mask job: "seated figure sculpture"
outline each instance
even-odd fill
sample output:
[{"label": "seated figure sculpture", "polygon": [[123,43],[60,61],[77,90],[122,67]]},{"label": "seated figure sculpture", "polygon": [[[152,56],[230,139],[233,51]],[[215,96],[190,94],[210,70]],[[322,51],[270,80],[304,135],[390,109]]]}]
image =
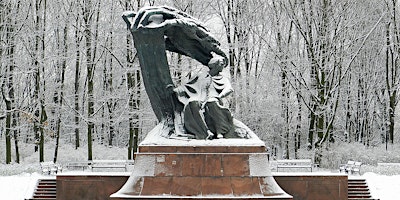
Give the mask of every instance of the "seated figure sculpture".
[{"label": "seated figure sculpture", "polygon": [[228,96],[233,90],[228,78],[224,77],[221,73],[226,64],[226,63],[223,57],[213,57],[208,64],[209,69],[209,73],[200,73],[194,77],[187,83],[174,89],[178,96],[179,101],[184,104],[184,130],[189,134],[193,134],[198,139],[204,139],[227,138],[232,137],[234,131],[233,118],[231,113],[228,108],[223,106],[222,98]]},{"label": "seated figure sculpture", "polygon": [[[232,138],[247,138],[249,129],[239,121],[232,118],[230,111],[222,105],[221,99],[232,92],[232,88],[227,78],[220,76],[221,70],[227,66],[227,55],[220,49],[220,44],[198,20],[185,13],[173,8],[163,6],[161,7],[145,7],[136,12],[131,11],[125,12],[122,16],[132,34],[140,65],[144,85],[154,112],[158,120],[163,127],[160,135],[167,138],[178,135],[189,135],[197,139]],[[175,87],[171,77],[167,58],[166,50],[184,55],[194,59],[210,69],[208,76],[200,76],[181,87]],[[194,93],[188,94],[193,88],[197,88]]]}]

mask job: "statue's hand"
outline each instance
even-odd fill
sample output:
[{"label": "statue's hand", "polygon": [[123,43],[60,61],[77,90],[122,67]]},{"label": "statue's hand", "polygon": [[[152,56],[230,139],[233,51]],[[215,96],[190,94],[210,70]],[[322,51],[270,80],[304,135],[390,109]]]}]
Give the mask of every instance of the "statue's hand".
[{"label": "statue's hand", "polygon": [[177,87],[176,87],[172,90],[179,96],[180,96],[184,94],[185,92],[184,86],[179,86]]}]

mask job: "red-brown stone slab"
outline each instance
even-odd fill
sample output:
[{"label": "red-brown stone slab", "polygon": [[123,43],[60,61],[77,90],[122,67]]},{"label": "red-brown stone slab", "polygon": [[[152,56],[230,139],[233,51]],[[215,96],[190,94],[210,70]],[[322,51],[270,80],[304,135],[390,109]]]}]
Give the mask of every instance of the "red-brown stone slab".
[{"label": "red-brown stone slab", "polygon": [[308,183],[307,196],[311,196],[314,198],[321,200],[329,200],[333,198],[338,199],[340,199],[340,193],[339,189],[340,189],[337,184],[333,183],[328,184],[326,183],[322,185],[321,185],[317,183],[310,182]]},{"label": "red-brown stone slab", "polygon": [[143,188],[140,195],[169,195],[171,194],[172,178],[173,177],[145,177],[144,180],[143,184]]},{"label": "red-brown stone slab", "polygon": [[228,147],[228,152],[231,153],[265,153],[266,151],[266,150],[265,146],[245,146],[247,147],[240,146],[234,147]]},{"label": "red-brown stone slab", "polygon": [[204,171],[204,176],[223,176],[222,163],[222,154],[209,154],[205,156]]},{"label": "red-brown stone slab", "polygon": [[155,171],[155,176],[182,176],[182,157],[175,154],[161,154],[156,156]]},{"label": "red-brown stone slab", "polygon": [[295,191],[295,193],[290,193],[293,197],[295,199],[302,199],[306,197],[307,197],[308,187],[308,183],[305,181],[299,180],[283,181],[283,180],[279,182],[279,185],[283,188],[291,188],[291,191]]},{"label": "red-brown stone slab", "polygon": [[194,146],[176,146],[176,152],[179,153],[197,153],[195,152],[199,153],[196,151],[196,147]]},{"label": "red-brown stone slab", "polygon": [[152,146],[139,146],[139,152],[143,152],[158,153],[176,153],[177,151],[177,147],[175,146],[161,146],[156,145]]},{"label": "red-brown stone slab", "polygon": [[236,196],[251,195],[256,194],[260,194],[260,188],[258,178],[248,177],[231,177],[231,179],[233,194]]},{"label": "red-brown stone slab", "polygon": [[212,195],[232,195],[233,193],[231,188],[231,184],[230,177],[203,177],[202,180],[202,194],[203,196]]},{"label": "red-brown stone slab", "polygon": [[197,154],[199,155],[193,154],[181,154],[182,164],[182,176],[203,176],[204,174],[204,169],[206,159],[206,155],[204,154]]},{"label": "red-brown stone slab", "polygon": [[200,177],[173,177],[172,180],[171,191],[171,195],[182,196],[196,196],[201,195],[202,189],[202,181]]},{"label": "red-brown stone slab", "polygon": [[315,199],[322,200],[347,200],[347,194],[348,189],[347,182],[347,176],[341,175],[334,176],[322,175],[314,175],[310,175],[298,176],[283,176],[285,175],[274,176],[277,183],[287,192],[292,195],[294,199],[299,200],[311,200]]},{"label": "red-brown stone slab", "polygon": [[249,166],[249,155],[247,154],[224,154],[222,158],[222,164],[223,172],[224,176],[248,176],[250,175]]},{"label": "red-brown stone slab", "polygon": [[228,153],[230,148],[231,147],[221,146],[210,146],[206,147],[198,146],[194,148],[196,153]]},{"label": "red-brown stone slab", "polygon": [[57,199],[60,200],[83,199],[104,199],[104,197],[108,197],[122,187],[123,184],[127,181],[128,177],[126,176],[57,176]]}]

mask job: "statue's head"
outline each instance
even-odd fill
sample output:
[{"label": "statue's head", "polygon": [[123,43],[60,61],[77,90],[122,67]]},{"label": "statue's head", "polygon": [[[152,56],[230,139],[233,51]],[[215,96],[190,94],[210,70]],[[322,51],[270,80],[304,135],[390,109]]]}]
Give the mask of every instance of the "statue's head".
[{"label": "statue's head", "polygon": [[227,64],[226,61],[226,59],[220,56],[216,56],[212,58],[211,58],[208,64],[208,66],[210,70],[209,72],[211,76],[214,76],[219,74]]}]

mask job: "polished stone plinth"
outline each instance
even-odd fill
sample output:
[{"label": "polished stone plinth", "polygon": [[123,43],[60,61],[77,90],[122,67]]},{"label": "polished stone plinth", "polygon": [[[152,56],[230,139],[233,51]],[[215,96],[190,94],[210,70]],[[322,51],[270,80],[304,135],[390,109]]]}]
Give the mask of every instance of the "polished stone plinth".
[{"label": "polished stone plinth", "polygon": [[[229,153],[214,152],[202,153],[184,153],[180,152],[172,153],[147,152],[137,154],[134,172],[121,190],[117,193],[111,196],[114,199],[135,199],[174,198],[184,199],[187,198],[209,198],[214,197],[218,199],[224,198],[228,199],[237,198],[249,199],[249,197],[256,199],[292,199],[291,196],[287,195],[276,183],[269,171],[267,156],[265,153],[245,153],[241,152]],[[206,152],[205,147],[198,150]],[[189,148],[190,151],[198,148]],[[246,150],[246,146],[240,149]],[[240,148],[235,148],[236,152]]]},{"label": "polished stone plinth", "polygon": [[132,174],[124,186],[116,193],[111,195],[111,199],[230,199],[292,199],[292,197],[282,190],[272,176],[268,164],[268,154],[266,153],[264,143],[255,136],[251,139],[221,139],[209,141],[210,140],[187,140],[169,139],[163,140],[159,138],[145,141],[140,144],[138,153],[136,157],[134,169]]}]

